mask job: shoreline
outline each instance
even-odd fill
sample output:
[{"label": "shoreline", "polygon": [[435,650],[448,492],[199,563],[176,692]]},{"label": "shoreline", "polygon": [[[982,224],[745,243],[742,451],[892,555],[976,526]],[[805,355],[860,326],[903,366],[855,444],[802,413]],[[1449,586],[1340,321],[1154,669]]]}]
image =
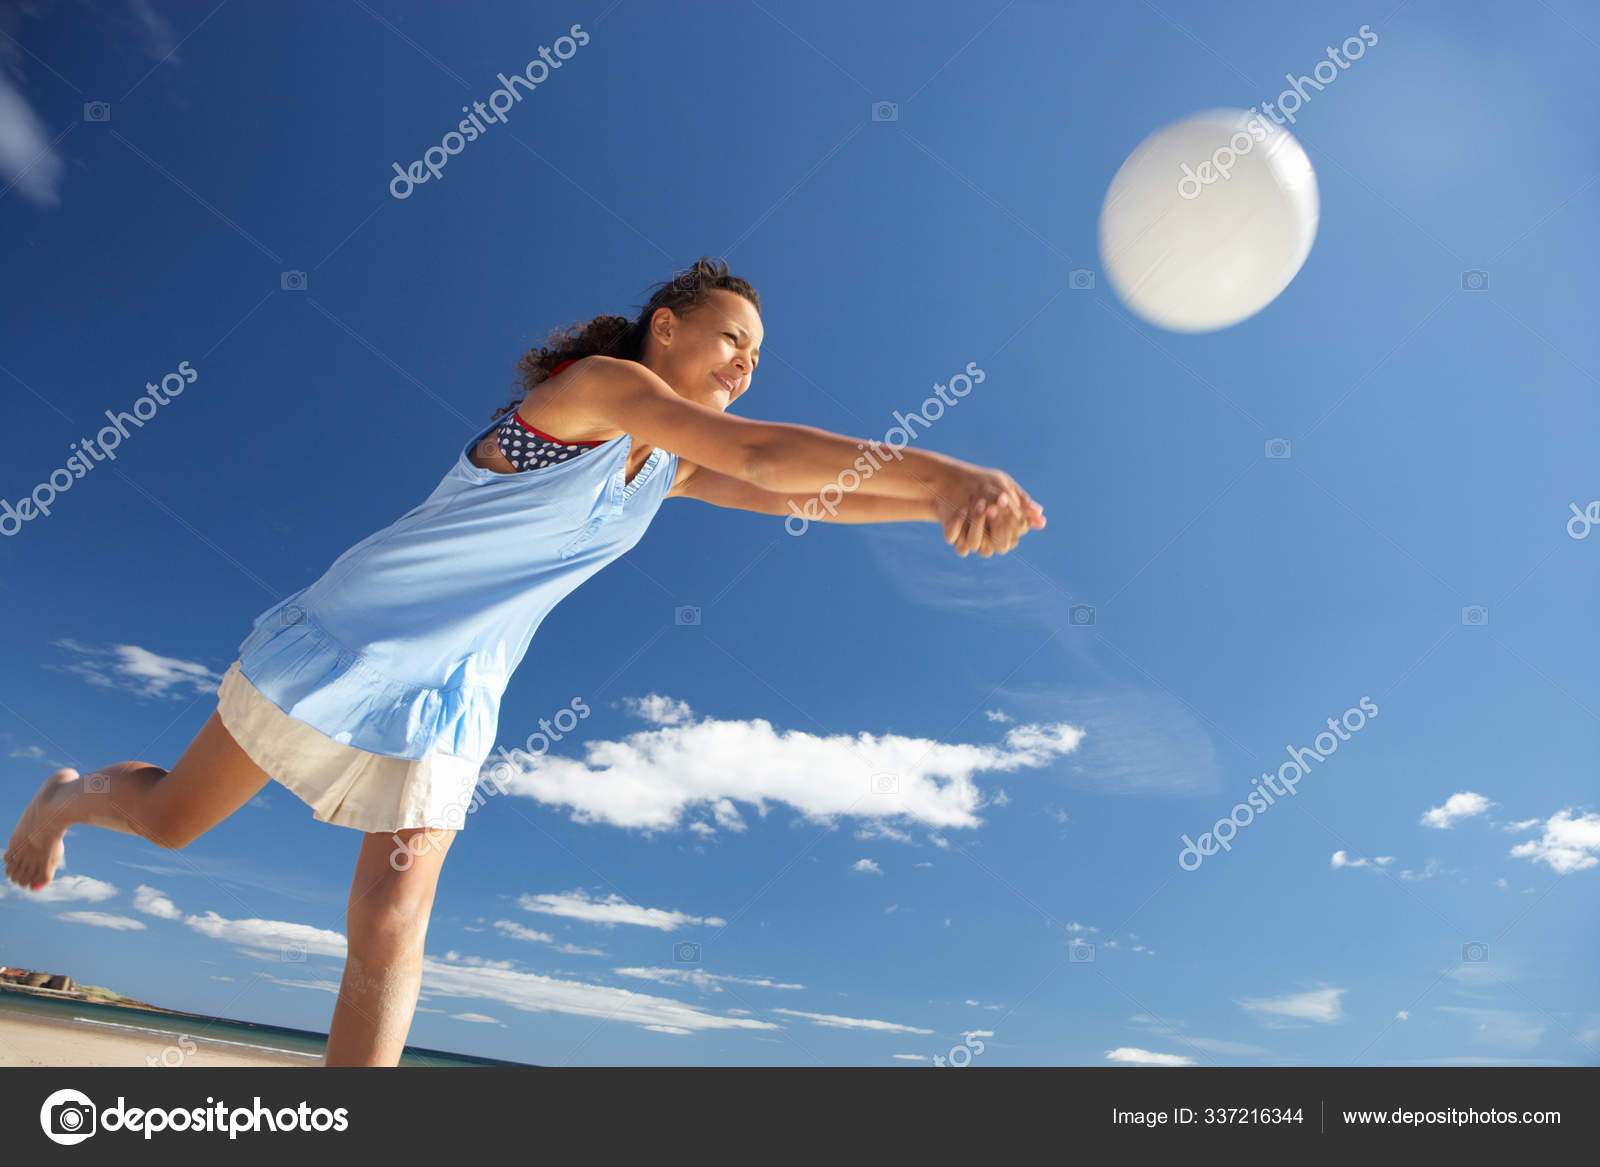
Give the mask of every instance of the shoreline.
[{"label": "shoreline", "polygon": [[238,1042],[191,1037],[174,1030],[147,1029],[103,1021],[26,1017],[0,1013],[0,1067],[140,1067],[144,1068],[293,1067],[321,1067],[322,1055],[250,1046]]},{"label": "shoreline", "polygon": [[0,1001],[6,993],[57,1001],[74,1001],[89,1005],[108,1005],[197,1020],[212,1021],[227,1021],[228,1019],[170,1009],[105,991],[105,995],[90,993],[81,988],[69,990],[49,989],[41,987],[10,984],[0,984]]}]

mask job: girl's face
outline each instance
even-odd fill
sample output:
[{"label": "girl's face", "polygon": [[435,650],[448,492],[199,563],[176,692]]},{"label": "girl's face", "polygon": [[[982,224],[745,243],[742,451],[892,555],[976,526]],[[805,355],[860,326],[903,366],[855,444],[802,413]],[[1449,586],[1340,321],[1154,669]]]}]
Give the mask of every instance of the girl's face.
[{"label": "girl's face", "polygon": [[646,364],[685,398],[722,411],[750,387],[764,333],[759,314],[748,300],[734,292],[717,289],[697,308],[681,316],[666,308],[658,310],[652,322],[653,356]]}]

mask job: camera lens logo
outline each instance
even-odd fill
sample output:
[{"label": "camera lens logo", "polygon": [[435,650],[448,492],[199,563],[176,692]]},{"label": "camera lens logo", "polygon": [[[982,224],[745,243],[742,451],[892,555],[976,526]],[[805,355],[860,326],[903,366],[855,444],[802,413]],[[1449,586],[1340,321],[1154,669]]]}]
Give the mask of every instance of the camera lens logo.
[{"label": "camera lens logo", "polygon": [[1462,960],[1466,963],[1473,963],[1486,962],[1488,958],[1488,945],[1482,942],[1469,942],[1463,945],[1462,954]]},{"label": "camera lens logo", "polygon": [[899,115],[899,105],[892,102],[881,101],[873,103],[871,109],[873,122],[887,122],[898,121]]},{"label": "camera lens logo", "polygon": [[1487,608],[1481,605],[1470,605],[1462,608],[1462,624],[1471,627],[1487,626],[1489,616]]},{"label": "camera lens logo", "polygon": [[1073,626],[1086,627],[1095,625],[1095,608],[1090,605],[1075,605],[1069,608],[1069,624]]},{"label": "camera lens logo", "polygon": [[1265,441],[1265,458],[1278,460],[1289,459],[1291,455],[1291,440],[1283,438],[1272,438]]},{"label": "camera lens logo", "polygon": [[96,1107],[86,1095],[74,1089],[61,1089],[50,1094],[43,1103],[40,1114],[41,1127],[48,1138],[60,1145],[76,1145],[96,1133]]},{"label": "camera lens logo", "polygon": [[286,270],[281,273],[280,286],[282,291],[305,291],[307,287],[307,277],[305,271],[293,270]]},{"label": "camera lens logo", "polygon": [[701,958],[701,946],[695,942],[679,942],[674,947],[674,961],[682,963],[699,963]]},{"label": "camera lens logo", "polygon": [[110,107],[109,103],[98,101],[91,101],[84,104],[84,121],[89,122],[105,122],[110,120]]},{"label": "camera lens logo", "polygon": [[1489,276],[1486,271],[1479,269],[1472,269],[1462,272],[1461,283],[1463,290],[1476,291],[1488,290],[1489,285]]},{"label": "camera lens logo", "polygon": [[1094,944],[1084,941],[1073,941],[1069,948],[1069,963],[1089,963],[1094,962],[1096,949]]},{"label": "camera lens logo", "polygon": [[1075,269],[1069,272],[1069,289],[1074,290],[1093,290],[1096,285],[1095,271],[1088,269]]},{"label": "camera lens logo", "polygon": [[677,626],[699,626],[701,622],[701,609],[697,606],[684,605],[675,608],[675,617]]}]

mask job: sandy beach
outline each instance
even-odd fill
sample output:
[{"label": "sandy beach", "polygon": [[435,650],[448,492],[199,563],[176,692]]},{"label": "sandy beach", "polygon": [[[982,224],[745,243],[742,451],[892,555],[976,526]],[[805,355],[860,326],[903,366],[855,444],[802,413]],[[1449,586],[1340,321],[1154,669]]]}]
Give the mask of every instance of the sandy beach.
[{"label": "sandy beach", "polygon": [[153,1014],[146,1029],[117,1026],[101,1022],[26,1018],[0,1014],[0,1067],[92,1067],[149,1066],[181,1068],[246,1067],[320,1067],[320,1056],[253,1048],[240,1044],[185,1037],[174,1022]]}]

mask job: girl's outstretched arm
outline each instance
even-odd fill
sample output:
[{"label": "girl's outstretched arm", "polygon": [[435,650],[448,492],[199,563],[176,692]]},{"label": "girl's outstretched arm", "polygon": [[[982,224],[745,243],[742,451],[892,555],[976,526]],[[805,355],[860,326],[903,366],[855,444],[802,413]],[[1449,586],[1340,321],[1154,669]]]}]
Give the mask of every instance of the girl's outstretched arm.
[{"label": "girl's outstretched arm", "polygon": [[973,515],[947,499],[912,500],[872,494],[865,486],[855,492],[825,491],[810,498],[769,491],[732,476],[690,463],[683,478],[669,491],[669,497],[690,497],[716,506],[786,517],[786,524],[814,522],[857,523],[916,521],[938,522],[943,527],[945,540],[963,557],[972,550],[985,557],[1010,551],[1024,532],[1045,526],[1042,509],[1036,502],[1025,516],[998,511],[986,521],[984,514]]},{"label": "girl's outstretched arm", "polygon": [[[1002,471],[972,465],[933,451],[898,447],[885,457],[885,448],[809,426],[741,418],[685,399],[652,371],[637,362],[596,355],[581,361],[590,373],[581,403],[599,428],[610,426],[627,430],[638,441],[672,450],[685,460],[780,495],[811,498],[831,489],[840,493],[846,475],[871,478],[870,494],[923,503],[943,503],[974,516],[993,507],[985,523],[1009,520],[1012,524],[1031,525],[1038,508],[1015,481]],[[863,449],[874,450],[875,458],[865,459]]]}]

